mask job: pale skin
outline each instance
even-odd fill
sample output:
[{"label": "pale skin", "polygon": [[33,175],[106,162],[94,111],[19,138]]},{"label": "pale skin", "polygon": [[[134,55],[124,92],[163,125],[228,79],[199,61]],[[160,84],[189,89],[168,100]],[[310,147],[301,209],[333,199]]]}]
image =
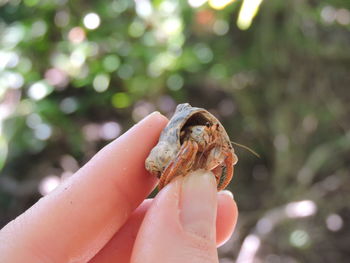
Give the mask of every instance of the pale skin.
[{"label": "pale skin", "polygon": [[215,178],[212,173],[201,172],[187,176],[179,176],[162,189],[154,200],[145,199],[157,184],[157,179],[149,174],[144,167],[144,161],[159,137],[161,131],[167,123],[167,119],[158,113],[154,113],[144,119],[119,138],[105,147],[91,159],[88,163],[51,193],[40,200],[28,210],[0,230],[0,262],[22,263],[41,262],[57,263],[68,262],[117,262],[121,263],[152,262],[218,262],[217,246],[222,244],[232,235],[237,219],[237,205],[227,192],[217,192]]}]

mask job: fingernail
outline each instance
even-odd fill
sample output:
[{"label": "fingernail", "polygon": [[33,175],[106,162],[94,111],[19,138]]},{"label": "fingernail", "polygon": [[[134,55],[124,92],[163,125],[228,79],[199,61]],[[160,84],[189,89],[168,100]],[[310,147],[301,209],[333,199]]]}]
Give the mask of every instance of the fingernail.
[{"label": "fingernail", "polygon": [[166,120],[166,117],[162,115],[159,111],[155,111],[150,114],[146,116],[135,124],[137,125],[148,119],[156,117],[154,118],[162,118],[160,119],[165,118]]},{"label": "fingernail", "polygon": [[180,208],[180,215],[181,221],[185,230],[204,237],[211,237],[215,236],[215,227],[217,203],[216,191],[216,181],[214,176],[211,172],[200,170],[187,175],[183,180],[183,183],[181,191]]},{"label": "fingernail", "polygon": [[220,194],[227,195],[228,196],[234,200],[234,196],[232,192],[228,190],[223,190],[218,193]]},{"label": "fingernail", "polygon": [[165,119],[167,118],[158,111],[155,111],[153,112],[147,116],[145,117],[148,118],[153,117],[158,118]]},{"label": "fingernail", "polygon": [[158,111],[155,111],[150,114],[148,115],[151,116],[156,115],[160,115],[162,114]]}]

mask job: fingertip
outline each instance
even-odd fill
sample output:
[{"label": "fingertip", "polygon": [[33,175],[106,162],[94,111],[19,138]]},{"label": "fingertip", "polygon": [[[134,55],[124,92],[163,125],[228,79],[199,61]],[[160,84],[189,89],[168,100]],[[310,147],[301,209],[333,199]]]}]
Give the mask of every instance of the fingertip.
[{"label": "fingertip", "polygon": [[[163,262],[176,258],[178,262],[193,262],[194,259],[205,259],[205,262],[214,262],[217,257],[215,234],[216,195],[215,182],[211,183],[205,175],[200,175],[204,178],[197,178],[198,175],[193,174],[187,178],[178,177],[160,191],[147,212],[138,234],[134,247],[131,262]],[[212,187],[213,184],[213,201],[207,196],[212,194],[201,190]],[[208,202],[212,202],[211,208],[207,211],[206,207]],[[184,207],[184,203],[188,201],[188,208]],[[200,223],[196,225],[194,221],[195,218]],[[188,213],[187,218],[184,218],[184,213]],[[192,219],[189,214],[192,210]]]},{"label": "fingertip", "polygon": [[216,195],[217,191],[217,187],[215,178],[213,174],[204,170],[197,170],[184,177],[180,193],[180,220],[185,231],[195,235],[204,236],[208,239],[212,238],[213,242],[215,239],[215,226],[217,206],[217,199]]},{"label": "fingertip", "polygon": [[158,121],[163,123],[167,123],[168,121],[168,119],[158,111],[155,111],[149,115],[149,117],[154,119]]},{"label": "fingertip", "polygon": [[168,119],[158,111],[154,111],[154,112],[150,114],[138,122],[136,125],[137,126],[146,124],[147,127],[152,127],[157,126],[162,128],[168,123]]},{"label": "fingertip", "polygon": [[237,205],[233,198],[233,194],[226,190],[218,193],[217,198],[218,196],[218,203],[217,214],[216,227],[217,231],[216,238],[217,246],[221,246],[230,238],[235,228],[237,222],[238,214],[238,210]]},{"label": "fingertip", "polygon": [[220,195],[224,195],[229,197],[234,200],[234,196],[232,192],[228,190],[223,190],[217,193]]}]

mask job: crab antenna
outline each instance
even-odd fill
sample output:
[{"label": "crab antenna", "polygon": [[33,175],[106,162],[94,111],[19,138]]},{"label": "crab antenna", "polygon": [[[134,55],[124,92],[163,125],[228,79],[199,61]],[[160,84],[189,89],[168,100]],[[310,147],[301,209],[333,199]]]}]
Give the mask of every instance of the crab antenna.
[{"label": "crab antenna", "polygon": [[231,143],[239,147],[243,148],[251,153],[260,159],[261,158],[260,155],[253,150],[247,146],[231,141]]}]

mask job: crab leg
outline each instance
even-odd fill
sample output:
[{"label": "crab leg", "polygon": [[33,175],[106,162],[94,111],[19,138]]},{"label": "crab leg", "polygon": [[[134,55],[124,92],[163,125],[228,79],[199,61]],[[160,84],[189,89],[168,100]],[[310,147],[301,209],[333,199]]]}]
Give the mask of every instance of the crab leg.
[{"label": "crab leg", "polygon": [[170,163],[161,176],[160,181],[158,185],[159,190],[161,189],[167,184],[175,177],[178,175],[179,171],[182,173],[186,173],[192,166],[194,162],[198,149],[198,144],[195,142],[189,141],[185,141],[181,147],[175,159]]},{"label": "crab leg", "polygon": [[226,172],[226,176],[218,189],[218,191],[222,190],[223,189],[228,185],[232,178],[234,173],[234,165],[236,162],[237,157],[230,151],[228,153],[227,151],[227,156],[225,160]]},{"label": "crab leg", "polygon": [[215,176],[217,184],[218,185],[220,184],[220,180],[222,173],[223,168],[222,167],[220,164],[219,166],[218,166],[211,170],[212,172]]}]

